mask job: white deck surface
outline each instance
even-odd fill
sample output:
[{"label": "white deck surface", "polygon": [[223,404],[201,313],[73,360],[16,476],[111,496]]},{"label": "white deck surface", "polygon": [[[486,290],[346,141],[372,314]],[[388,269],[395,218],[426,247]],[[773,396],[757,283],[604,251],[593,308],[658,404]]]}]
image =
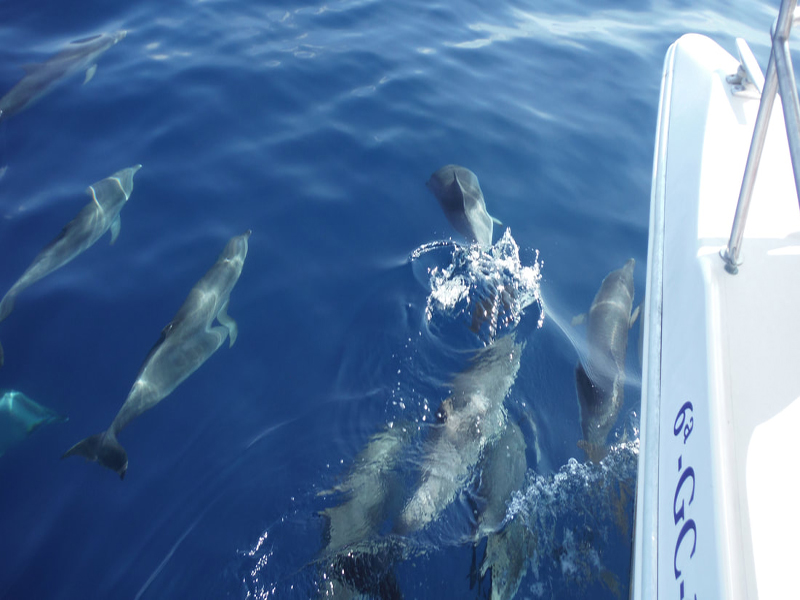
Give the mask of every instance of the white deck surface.
[{"label": "white deck surface", "polygon": [[[776,100],[745,231],[739,274],[728,275],[719,254],[729,236],[759,101],[733,96],[725,77],[735,72],[739,62],[706,37],[687,35],[676,42],[672,67],[666,67],[671,86],[669,119],[666,128],[666,168],[655,175],[663,178],[664,224],[663,293],[660,419],[658,442],[657,590],[659,598],[800,598],[796,580],[800,569],[800,480],[796,461],[800,453],[800,212],[789,159],[780,100]],[[646,597],[642,587],[634,586],[634,597]],[[643,448],[648,433],[643,424]],[[688,400],[693,408],[680,411]],[[676,435],[675,423],[684,425]]]}]

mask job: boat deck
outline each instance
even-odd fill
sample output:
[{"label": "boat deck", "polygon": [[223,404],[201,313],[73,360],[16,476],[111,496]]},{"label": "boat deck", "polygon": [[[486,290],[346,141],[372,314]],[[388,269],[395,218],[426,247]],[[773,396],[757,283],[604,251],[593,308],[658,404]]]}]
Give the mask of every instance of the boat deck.
[{"label": "boat deck", "polygon": [[725,77],[736,73],[739,62],[708,38],[688,34],[671,46],[665,65],[654,173],[645,326],[642,429],[633,598],[787,598],[796,593],[794,568],[800,563],[800,485],[794,464],[800,452],[800,215],[780,102],[776,98],[745,230],[739,274],[728,274],[719,253],[728,242],[759,103],[758,96],[736,95]]}]

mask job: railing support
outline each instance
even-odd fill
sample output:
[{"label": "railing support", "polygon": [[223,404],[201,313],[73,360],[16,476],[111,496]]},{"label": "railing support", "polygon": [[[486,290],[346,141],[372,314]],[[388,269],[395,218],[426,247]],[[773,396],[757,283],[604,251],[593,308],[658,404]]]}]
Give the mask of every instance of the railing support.
[{"label": "railing support", "polygon": [[783,0],[772,36],[772,48],[750,148],[746,164],[730,238],[727,247],[720,252],[725,264],[725,270],[732,274],[736,274],[741,263],[740,258],[741,247],[747,215],[776,93],[779,85],[796,187],[800,200],[800,105],[788,47],[788,41],[795,14],[797,0]]}]

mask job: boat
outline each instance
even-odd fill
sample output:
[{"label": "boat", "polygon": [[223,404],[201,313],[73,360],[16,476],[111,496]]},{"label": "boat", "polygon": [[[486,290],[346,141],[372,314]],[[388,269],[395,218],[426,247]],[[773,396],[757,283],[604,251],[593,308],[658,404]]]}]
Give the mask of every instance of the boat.
[{"label": "boat", "polygon": [[708,37],[687,33],[668,48],[664,64],[653,168],[646,291],[643,307],[642,410],[630,597],[635,599],[787,598],[800,596],[794,579],[800,559],[800,485],[795,461],[800,454],[800,205],[800,106],[788,46],[792,24],[800,19],[795,0],[783,0],[772,34],[772,49],[765,77],[745,40],[737,39],[738,60]]}]

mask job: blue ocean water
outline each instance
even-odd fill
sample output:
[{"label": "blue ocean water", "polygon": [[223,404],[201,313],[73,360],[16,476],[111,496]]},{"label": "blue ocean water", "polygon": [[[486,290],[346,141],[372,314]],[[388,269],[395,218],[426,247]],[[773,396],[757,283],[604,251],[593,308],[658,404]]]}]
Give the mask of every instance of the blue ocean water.
[{"label": "blue ocean water", "polygon": [[[223,598],[313,597],[319,587],[324,521],[319,513],[337,500],[319,493],[338,485],[373,434],[401,421],[425,429],[424,417],[447,396],[449,383],[487,339],[471,332],[464,305],[437,305],[427,268],[449,269],[458,249],[451,243],[424,252],[432,241],[459,240],[424,184],[432,172],[449,162],[464,165],[478,174],[498,239],[508,230],[520,261],[510,277],[539,266],[545,318],[534,302],[499,329],[525,344],[507,403],[510,416],[524,425],[530,468],[508,511],[539,536],[517,597],[627,597],[639,389],[634,341],[629,346],[627,401],[614,433],[620,444],[605,469],[585,464],[573,373],[578,354],[557,324],[587,310],[605,274],[635,257],[636,304],[644,288],[653,146],[663,57],[669,44],[686,31],[708,34],[734,54],[734,37],[745,37],[765,67],[769,27],[778,12],[773,2],[605,2],[462,1],[457,3],[352,1],[71,3],[39,1],[0,3],[0,94],[22,78],[21,64],[42,62],[76,39],[105,31],[128,30],[127,37],[100,57],[96,76],[84,86],[81,73],[0,126],[0,293],[5,293],[35,256],[88,201],[84,188],[126,166],[142,163],[114,246],[105,237],[73,262],[24,291],[0,332],[6,357],[0,389],[15,389],[70,419],[35,432],[0,458],[0,598]],[[119,435],[131,462],[125,481],[96,465],[60,457],[74,442],[106,428],[124,400],[150,347],[228,240],[248,229],[253,231],[244,271],[231,296],[229,313],[240,324],[237,344],[223,347],[161,403]],[[394,566],[400,588],[408,598],[458,598],[487,591],[469,589],[473,549],[457,506],[419,540],[420,549]]]}]

